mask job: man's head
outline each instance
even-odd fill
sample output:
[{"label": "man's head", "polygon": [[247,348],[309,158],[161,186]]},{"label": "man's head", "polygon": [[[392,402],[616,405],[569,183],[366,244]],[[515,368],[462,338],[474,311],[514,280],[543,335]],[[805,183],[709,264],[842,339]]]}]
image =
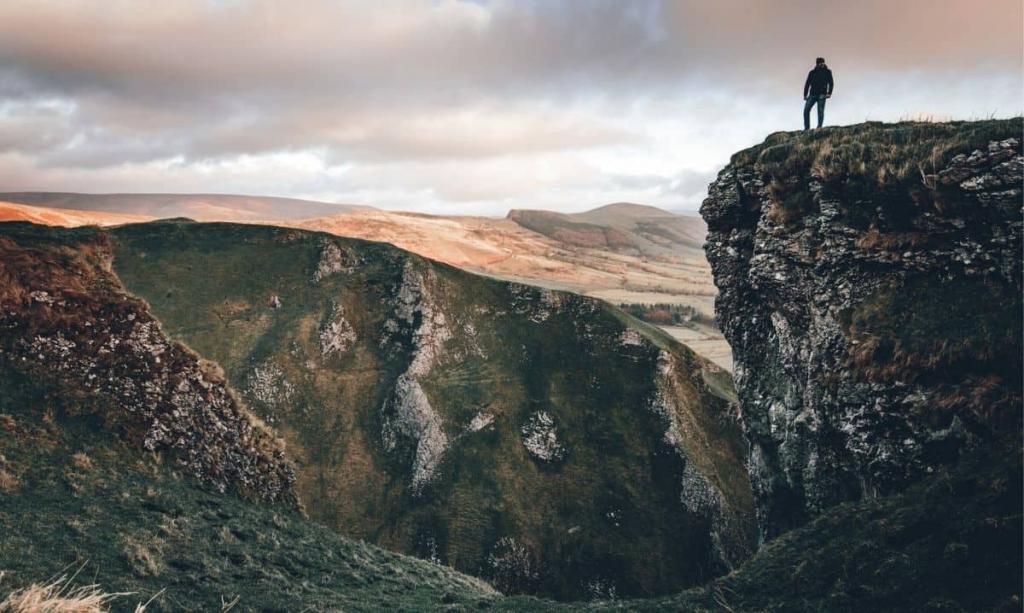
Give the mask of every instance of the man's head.
[{"label": "man's head", "polygon": [[823,67],[825,64],[825,59],[822,57],[817,57],[816,60],[816,66],[819,67]]}]

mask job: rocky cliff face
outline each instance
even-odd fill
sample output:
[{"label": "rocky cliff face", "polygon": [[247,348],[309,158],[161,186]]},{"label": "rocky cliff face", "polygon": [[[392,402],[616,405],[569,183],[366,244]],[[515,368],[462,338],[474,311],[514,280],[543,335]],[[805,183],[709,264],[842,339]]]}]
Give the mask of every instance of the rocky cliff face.
[{"label": "rocky cliff face", "polygon": [[96,414],[106,426],[145,451],[167,453],[186,474],[222,492],[232,491],[257,500],[296,506],[294,469],[285,459],[280,439],[242,410],[227,387],[219,367],[201,359],[185,347],[168,339],[143,302],[126,294],[110,269],[111,251],[108,236],[97,231],[60,232],[26,224],[6,226],[0,238],[0,365],[16,385],[21,379],[52,390],[72,414]]},{"label": "rocky cliff face", "polygon": [[719,322],[734,352],[736,383],[751,449],[750,468],[763,538],[772,536],[839,502],[892,492],[1003,432],[1019,434],[1021,395],[1021,120],[950,124],[867,124],[797,135],[773,134],[762,144],[736,155],[711,186],[701,211],[710,228],[706,250],[720,294],[716,306]]}]

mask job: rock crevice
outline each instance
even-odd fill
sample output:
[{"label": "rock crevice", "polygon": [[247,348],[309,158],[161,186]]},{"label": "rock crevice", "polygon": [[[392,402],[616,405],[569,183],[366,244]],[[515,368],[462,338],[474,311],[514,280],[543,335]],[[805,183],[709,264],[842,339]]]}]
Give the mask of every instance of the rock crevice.
[{"label": "rock crevice", "polygon": [[393,314],[384,324],[385,334],[380,344],[386,346],[408,342],[411,347],[410,361],[406,370],[398,377],[394,389],[382,408],[382,442],[387,451],[394,453],[403,439],[410,441],[414,447],[411,483],[412,491],[417,495],[434,478],[449,443],[441,416],[432,406],[419,380],[428,375],[451,335],[444,312],[435,303],[429,287],[433,279],[431,274],[421,272],[412,261],[406,261],[401,280],[395,291]]}]

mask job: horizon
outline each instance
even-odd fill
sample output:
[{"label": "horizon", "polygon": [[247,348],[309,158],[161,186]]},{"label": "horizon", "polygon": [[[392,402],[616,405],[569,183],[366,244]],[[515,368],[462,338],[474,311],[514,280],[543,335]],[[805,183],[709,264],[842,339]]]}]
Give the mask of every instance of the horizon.
[{"label": "horizon", "polygon": [[[27,202],[17,199],[5,200],[11,196],[41,195],[60,196],[113,197],[152,196],[189,198],[220,197],[261,200],[292,200],[309,204],[330,205],[341,207],[353,207],[337,213],[342,215],[352,211],[365,210],[402,214],[410,214],[441,217],[477,217],[499,219],[505,218],[514,211],[532,211],[553,212],[570,215],[577,213],[586,213],[617,206],[632,206],[650,208],[674,215],[700,218],[698,210],[678,209],[670,209],[637,202],[610,202],[571,212],[555,211],[549,209],[525,207],[508,208],[504,213],[434,213],[401,208],[387,209],[370,205],[312,200],[287,196],[236,193],[194,192],[54,192],[53,191],[0,191],[0,203],[6,202],[27,207],[59,209],[76,209],[71,204],[48,202],[43,203]],[[97,211],[105,210],[99,207]]]},{"label": "horizon", "polygon": [[815,56],[823,54],[836,76],[835,96],[828,103],[825,126],[876,121],[1020,116],[1024,7],[1008,0],[986,3],[984,10],[950,1],[869,2],[851,6],[801,2],[780,6],[734,2],[479,2],[457,1],[329,4],[312,0],[288,4],[191,0],[138,11],[84,0],[60,4],[10,2],[0,6],[0,192],[42,191],[99,194],[191,194],[291,198],[427,214],[499,217],[516,208],[574,213],[621,201],[643,204],[678,213],[695,213],[715,175],[733,152],[761,142],[769,133],[802,128],[800,88]]}]

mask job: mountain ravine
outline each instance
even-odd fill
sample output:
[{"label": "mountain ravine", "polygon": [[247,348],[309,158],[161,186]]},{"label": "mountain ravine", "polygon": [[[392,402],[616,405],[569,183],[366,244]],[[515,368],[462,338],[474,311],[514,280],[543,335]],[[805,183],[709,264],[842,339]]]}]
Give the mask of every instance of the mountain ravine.
[{"label": "mountain ravine", "polygon": [[879,124],[824,129],[808,134],[779,133],[735,156],[711,186],[701,211],[710,229],[706,249],[720,293],[716,306],[720,326],[731,345],[744,426],[751,443],[750,474],[757,501],[762,538],[770,538],[840,502],[893,493],[973,447],[984,446],[1003,435],[1019,437],[1021,413],[1021,295],[1022,163],[1019,119],[1003,121]]},{"label": "mountain ravine", "polygon": [[569,598],[660,594],[684,588],[731,569],[751,554],[756,536],[752,495],[746,468],[747,447],[736,419],[735,396],[728,373],[659,332],[599,300],[476,276],[386,245],[285,228],[169,221],[124,226],[108,232],[114,247],[113,270],[131,292],[146,299],[167,333],[223,367],[226,379],[258,416],[283,436],[297,473],[296,493],[311,518],[350,536],[446,564],[492,581],[500,590]]},{"label": "mountain ravine", "polygon": [[875,124],[771,135],[763,144],[737,154],[711,187],[703,212],[711,232],[706,248],[721,292],[717,312],[736,353],[738,397],[727,374],[652,328],[597,300],[480,277],[380,244],[285,228],[167,221],[112,228],[54,229],[22,222],[0,224],[0,594],[0,610],[61,572],[87,578],[115,597],[111,610],[148,610],[545,611],[1020,611],[1022,566],[1021,325],[1022,119],[1010,121]]}]

